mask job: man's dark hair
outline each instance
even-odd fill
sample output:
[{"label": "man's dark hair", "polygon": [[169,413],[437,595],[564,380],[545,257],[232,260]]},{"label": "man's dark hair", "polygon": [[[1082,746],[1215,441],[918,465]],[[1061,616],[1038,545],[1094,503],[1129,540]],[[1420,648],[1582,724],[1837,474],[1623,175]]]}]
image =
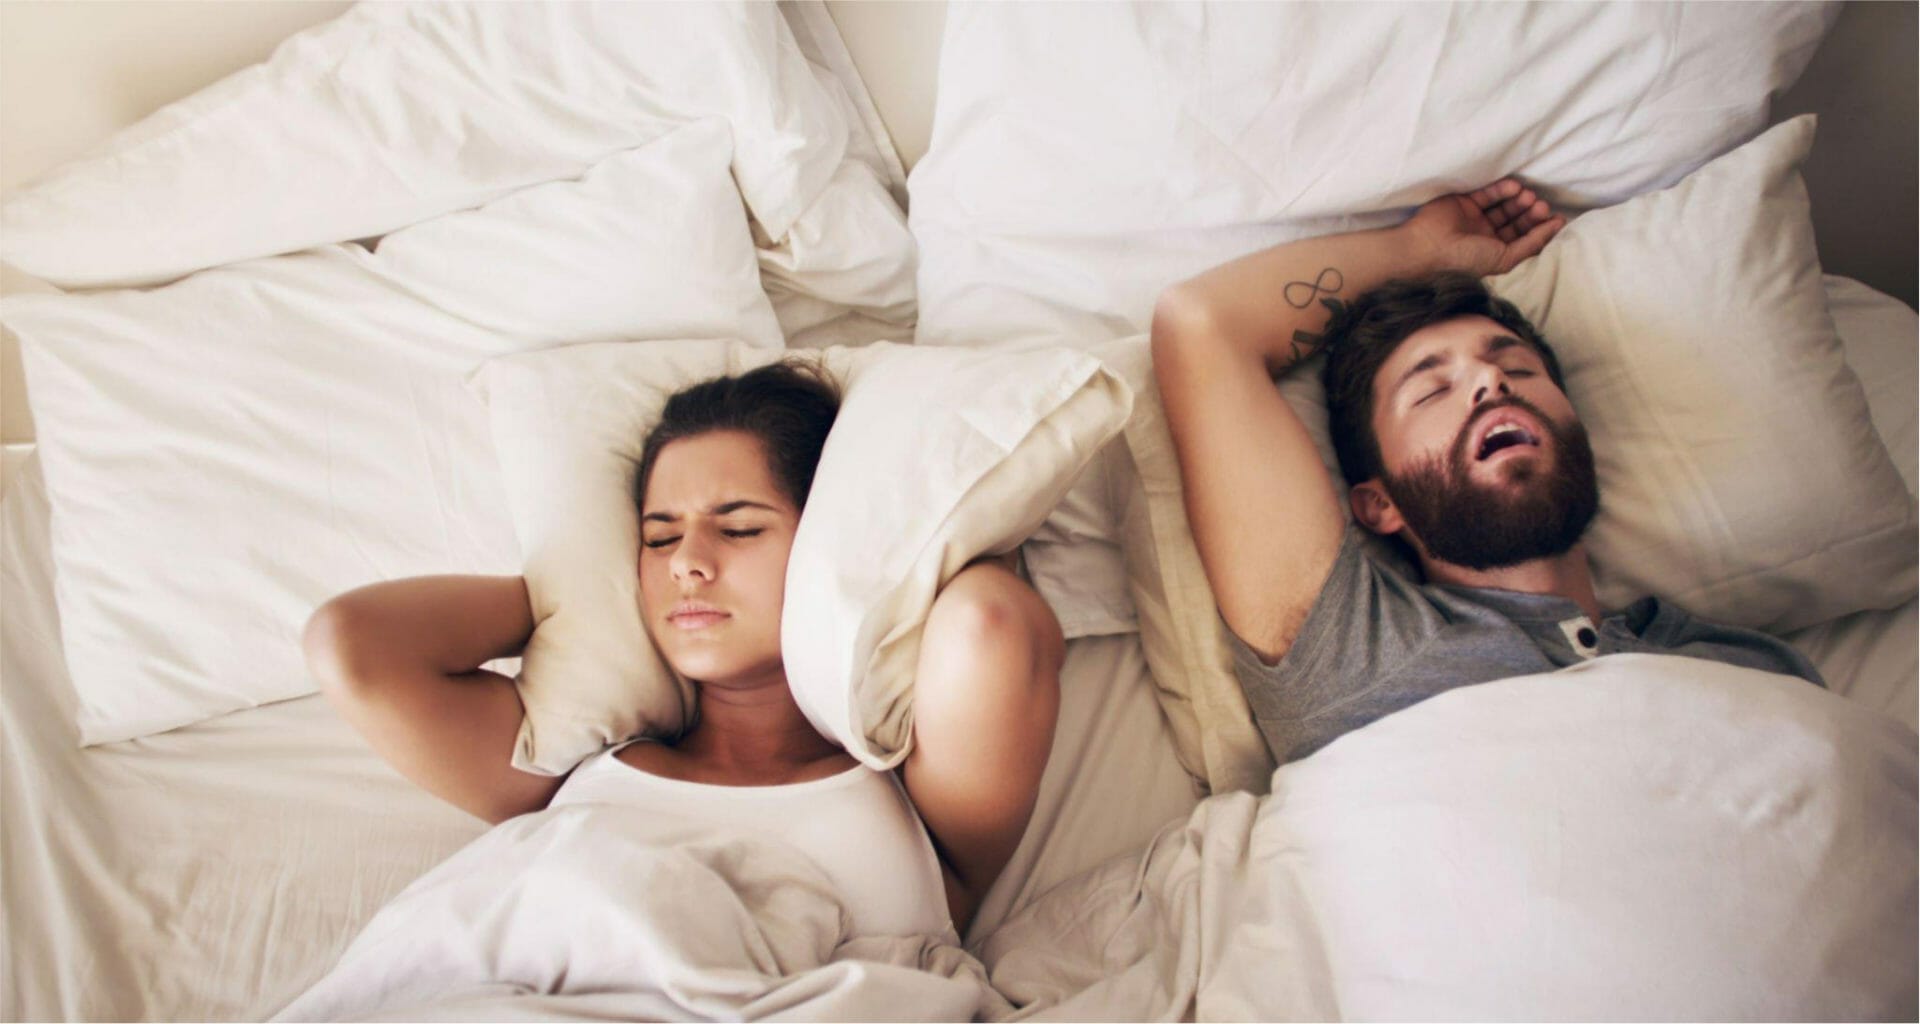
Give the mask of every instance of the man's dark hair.
[{"label": "man's dark hair", "polygon": [[823,448],[839,408],[839,392],[823,371],[811,363],[788,361],[760,367],[742,374],[716,378],[687,387],[669,397],[658,422],[645,438],[632,495],[637,508],[642,505],[650,476],[661,450],[670,442],[726,429],[750,433],[762,443],[770,472],[797,509],[804,506]]},{"label": "man's dark hair", "polygon": [[1482,315],[1509,330],[1539,351],[1551,380],[1565,392],[1561,369],[1551,348],[1514,305],[1491,294],[1478,278],[1464,273],[1448,272],[1421,278],[1389,281],[1363,294],[1335,314],[1324,334],[1327,359],[1323,371],[1332,440],[1341,470],[1351,485],[1379,477],[1384,469],[1378,438],[1373,428],[1374,382],[1380,368],[1406,338],[1425,327],[1464,316]]}]

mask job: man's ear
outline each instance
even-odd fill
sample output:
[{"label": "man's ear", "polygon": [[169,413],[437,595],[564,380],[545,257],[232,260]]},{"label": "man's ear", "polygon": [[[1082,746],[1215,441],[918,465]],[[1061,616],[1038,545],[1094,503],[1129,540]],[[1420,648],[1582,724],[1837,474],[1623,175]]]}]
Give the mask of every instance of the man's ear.
[{"label": "man's ear", "polygon": [[1405,525],[1402,515],[1378,477],[1350,487],[1349,500],[1354,517],[1360,524],[1373,533],[1390,537],[1400,532]]}]

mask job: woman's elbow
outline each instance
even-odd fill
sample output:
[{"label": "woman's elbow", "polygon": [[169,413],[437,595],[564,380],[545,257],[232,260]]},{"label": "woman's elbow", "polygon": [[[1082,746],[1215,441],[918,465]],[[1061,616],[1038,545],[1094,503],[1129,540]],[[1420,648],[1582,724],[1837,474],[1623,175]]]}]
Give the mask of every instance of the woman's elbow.
[{"label": "woman's elbow", "polygon": [[1050,680],[1057,675],[1063,662],[1065,645],[1062,629],[1054,612],[1032,587],[1001,567],[977,567],[961,575],[940,594],[928,621],[929,632],[944,639],[949,646],[972,652],[991,652],[1027,663],[1033,680]]},{"label": "woman's elbow", "polygon": [[302,633],[302,650],[309,674],[318,683],[320,691],[335,702],[356,696],[364,687],[364,651],[367,631],[363,614],[351,594],[343,594],[324,603],[309,616]]}]

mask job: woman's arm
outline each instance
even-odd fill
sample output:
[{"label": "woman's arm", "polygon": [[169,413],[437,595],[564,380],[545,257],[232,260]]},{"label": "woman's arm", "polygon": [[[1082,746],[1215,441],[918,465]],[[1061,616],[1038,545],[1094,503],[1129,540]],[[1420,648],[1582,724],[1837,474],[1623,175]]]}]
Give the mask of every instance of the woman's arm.
[{"label": "woman's arm", "polygon": [[524,713],[511,679],[478,667],[491,659],[518,655],[535,627],[524,583],[520,577],[434,576],[398,580],[359,588],[334,598],[314,612],[305,629],[304,646],[308,664],[330,702],[401,773],[430,792],[491,823],[545,807],[563,780],[519,771],[509,763]]},{"label": "woman's arm", "polygon": [[905,785],[951,876],[948,897],[953,921],[961,931],[1018,846],[1034,808],[1041,776],[1050,752],[1059,703],[1058,677],[1064,656],[1064,639],[1056,617],[1034,590],[1001,564],[982,562],[964,569],[938,594],[925,628],[915,684],[915,745],[901,768]]}]

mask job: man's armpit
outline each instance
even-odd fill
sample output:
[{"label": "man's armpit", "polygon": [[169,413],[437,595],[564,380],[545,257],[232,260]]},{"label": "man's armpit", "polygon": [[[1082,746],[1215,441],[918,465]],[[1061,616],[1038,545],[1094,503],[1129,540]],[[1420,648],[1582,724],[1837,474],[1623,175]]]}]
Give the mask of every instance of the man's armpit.
[{"label": "man's armpit", "polygon": [[1310,600],[1303,602],[1295,602],[1265,616],[1257,628],[1241,630],[1223,616],[1223,624],[1249,653],[1254,656],[1262,667],[1268,669],[1277,668],[1289,652],[1305,625],[1314,602]]}]

